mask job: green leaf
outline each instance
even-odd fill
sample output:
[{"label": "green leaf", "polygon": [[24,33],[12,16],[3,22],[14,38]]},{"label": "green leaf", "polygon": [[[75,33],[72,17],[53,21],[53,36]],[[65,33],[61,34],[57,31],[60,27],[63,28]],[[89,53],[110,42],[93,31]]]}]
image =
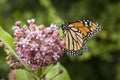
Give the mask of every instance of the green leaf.
[{"label": "green leaf", "polygon": [[[48,72],[46,76],[48,79],[55,80],[71,80],[67,71],[59,62],[57,64],[53,66],[49,72]],[[63,70],[63,73],[61,74],[57,75],[60,70]],[[56,77],[53,76],[58,75]],[[50,78],[55,77],[53,79]]]},{"label": "green leaf", "polygon": [[16,58],[17,58],[17,55],[14,50],[15,46],[14,44],[14,40],[10,34],[3,30],[1,26],[0,27],[0,40],[8,47],[6,48],[10,48],[8,49],[13,53]]},{"label": "green leaf", "polygon": [[30,73],[24,70],[18,69],[16,70],[15,71],[16,75],[16,79],[19,80],[36,80],[31,76],[33,75],[29,74]]},{"label": "green leaf", "polygon": [[15,48],[14,44],[14,40],[11,36],[10,34],[3,30],[1,26],[0,27],[0,39],[12,52],[15,53],[14,50],[14,46]]},{"label": "green leaf", "polygon": [[23,64],[26,69],[29,69],[29,67],[27,67],[27,65],[23,62],[21,61],[23,60],[19,59],[14,49],[15,48],[14,41],[14,40],[10,34],[3,30],[1,26],[0,27],[0,39],[5,45],[5,47],[6,45],[8,49],[9,47],[9,49],[16,58]]}]

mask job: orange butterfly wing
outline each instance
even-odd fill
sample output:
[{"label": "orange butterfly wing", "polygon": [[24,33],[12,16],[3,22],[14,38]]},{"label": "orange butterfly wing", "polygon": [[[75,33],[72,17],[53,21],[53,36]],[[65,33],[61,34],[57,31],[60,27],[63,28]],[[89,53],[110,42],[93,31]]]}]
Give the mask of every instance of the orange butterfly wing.
[{"label": "orange butterfly wing", "polygon": [[77,27],[84,35],[85,37],[87,34],[90,30],[90,29],[82,24],[83,23],[77,22],[75,22],[70,24],[69,23],[68,27]]}]

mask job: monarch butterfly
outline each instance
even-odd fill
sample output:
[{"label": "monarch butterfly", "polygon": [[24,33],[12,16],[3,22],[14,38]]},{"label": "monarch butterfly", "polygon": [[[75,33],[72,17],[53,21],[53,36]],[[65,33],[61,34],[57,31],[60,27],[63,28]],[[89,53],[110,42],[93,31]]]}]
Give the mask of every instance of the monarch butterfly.
[{"label": "monarch butterfly", "polygon": [[78,21],[68,22],[69,23],[65,22],[62,24],[62,29],[64,34],[66,46],[65,51],[67,54],[74,55],[81,55],[82,53],[82,51],[84,51],[88,49],[86,45],[86,40],[87,42],[89,38],[100,31],[101,30],[101,26],[100,25],[89,20],[76,20]]}]

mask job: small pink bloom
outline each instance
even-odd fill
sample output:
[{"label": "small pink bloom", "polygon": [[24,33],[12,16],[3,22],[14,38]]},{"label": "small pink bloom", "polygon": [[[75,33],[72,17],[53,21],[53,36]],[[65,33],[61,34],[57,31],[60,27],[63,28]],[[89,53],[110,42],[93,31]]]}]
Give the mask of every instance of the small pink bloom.
[{"label": "small pink bloom", "polygon": [[30,19],[32,20],[27,20],[27,21],[29,24],[33,24],[35,21],[35,19]]},{"label": "small pink bloom", "polygon": [[19,22],[18,20],[15,24],[16,26],[20,26],[21,24],[20,20]]}]

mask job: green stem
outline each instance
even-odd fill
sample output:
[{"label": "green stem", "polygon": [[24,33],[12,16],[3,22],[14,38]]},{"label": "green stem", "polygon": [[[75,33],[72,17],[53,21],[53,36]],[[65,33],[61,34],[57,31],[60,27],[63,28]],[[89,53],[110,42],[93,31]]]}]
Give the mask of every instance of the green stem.
[{"label": "green stem", "polygon": [[41,80],[42,79],[42,75],[43,73],[42,68],[37,68],[39,69],[35,70],[36,71],[32,73],[32,77],[33,75],[36,80]]},{"label": "green stem", "polygon": [[40,80],[41,80],[42,76],[42,67],[38,69],[38,76]]}]

